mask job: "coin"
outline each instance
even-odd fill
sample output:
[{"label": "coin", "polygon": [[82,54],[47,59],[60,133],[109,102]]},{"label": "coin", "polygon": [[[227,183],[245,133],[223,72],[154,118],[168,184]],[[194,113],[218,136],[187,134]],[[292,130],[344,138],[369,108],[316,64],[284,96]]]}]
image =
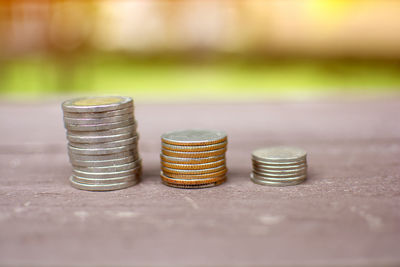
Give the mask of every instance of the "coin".
[{"label": "coin", "polygon": [[138,155],[137,151],[133,150],[127,150],[129,151],[125,151],[118,153],[109,154],[103,155],[87,155],[77,154],[70,151],[69,150],[69,155],[70,159],[74,160],[85,161],[103,161],[108,160],[119,159],[127,157],[133,157],[137,159]]},{"label": "coin", "polygon": [[305,160],[303,163],[285,164],[270,164],[262,163],[255,161],[252,162],[253,167],[263,168],[270,169],[276,169],[276,170],[280,169],[285,170],[283,169],[301,168],[307,167],[307,164]]},{"label": "coin", "polygon": [[88,144],[80,143],[69,142],[70,146],[77,148],[81,148],[83,149],[88,148],[86,149],[109,148],[119,147],[123,146],[135,144],[137,143],[137,137],[131,137],[127,139],[101,143],[92,143]]},{"label": "coin", "polygon": [[226,179],[226,177],[224,176],[213,177],[209,178],[199,179],[177,179],[171,178],[168,176],[167,176],[161,172],[161,174],[160,175],[162,180],[169,183],[173,183],[178,184],[176,183],[187,185],[201,185],[205,184],[214,183],[224,179]]},{"label": "coin", "polygon": [[255,170],[253,170],[253,173],[258,177],[273,178],[277,178],[282,179],[287,178],[296,177],[300,175],[304,175],[306,174],[306,170],[301,171],[292,173],[271,173],[259,172]]},{"label": "coin", "polygon": [[98,185],[111,184],[127,182],[130,182],[134,180],[138,180],[137,175],[135,174],[133,175],[132,175],[121,177],[116,177],[105,179],[85,178],[73,175],[73,177],[74,181],[79,183],[86,184]]},{"label": "coin", "polygon": [[75,170],[86,172],[93,172],[97,173],[106,172],[116,172],[123,171],[138,167],[140,165],[141,161],[140,158],[139,160],[123,164],[119,165],[113,165],[97,167],[92,166],[88,167],[79,166],[75,165],[75,167],[73,164]]},{"label": "coin", "polygon": [[254,179],[256,179],[264,181],[279,182],[283,182],[283,183],[287,182],[291,182],[297,180],[302,180],[306,179],[306,174],[300,174],[296,176],[288,177],[266,177],[253,172],[252,175]]},{"label": "coin", "polygon": [[175,163],[180,164],[200,164],[214,162],[224,159],[225,159],[225,154],[214,156],[207,157],[201,158],[183,158],[168,156],[161,154],[160,153],[160,157],[163,162]]},{"label": "coin", "polygon": [[259,149],[255,150],[252,154],[253,159],[259,161],[264,162],[262,161],[271,162],[277,162],[300,161],[305,158],[307,153],[303,149],[292,147],[280,146],[276,146],[278,147],[272,147]]},{"label": "coin", "polygon": [[306,171],[307,168],[305,167],[300,168],[284,169],[278,169],[262,168],[253,166],[253,170],[256,171],[264,173],[275,173],[286,174],[295,173],[299,172]]},{"label": "coin", "polygon": [[117,190],[127,188],[136,184],[140,181],[139,179],[126,182],[111,184],[85,184],[74,181],[74,179],[71,175],[70,181],[71,185],[75,188],[83,190],[94,191],[104,191]]},{"label": "coin", "polygon": [[134,109],[132,105],[131,107],[126,108],[117,110],[101,112],[83,112],[79,113],[73,112],[65,112],[64,110],[64,117],[69,118],[77,118],[81,119],[83,118],[94,119],[98,119],[111,117],[116,116],[126,115],[128,114],[133,116]]},{"label": "coin", "polygon": [[136,149],[137,145],[136,144],[133,144],[129,145],[117,147],[107,148],[96,148],[92,149],[86,148],[78,148],[68,145],[68,150],[73,153],[75,154],[88,155],[104,155],[109,154],[118,153],[131,150]]},{"label": "coin", "polygon": [[65,101],[62,106],[64,112],[73,112],[77,113],[84,112],[100,112],[116,110],[120,109],[127,108],[133,105],[133,101],[132,98],[128,97],[114,96],[109,97],[95,97],[79,98]]},{"label": "coin", "polygon": [[77,131],[92,131],[109,130],[111,129],[125,127],[133,124],[134,123],[134,119],[133,118],[128,120],[117,122],[100,124],[88,125],[75,125],[65,124],[65,126],[68,130]]},{"label": "coin", "polygon": [[210,145],[223,142],[227,140],[227,136],[225,132],[221,131],[211,130],[207,130],[193,129],[191,130],[183,130],[170,132],[166,133],[161,136],[162,142],[166,144],[182,146],[185,145],[189,146],[204,145]]},{"label": "coin", "polygon": [[306,178],[301,179],[288,182],[277,182],[262,180],[254,178],[252,174],[251,176],[251,181],[252,181],[257,184],[263,185],[274,186],[284,186],[297,185],[305,181]]},{"label": "coin", "polygon": [[168,156],[184,158],[206,158],[212,156],[216,156],[221,155],[225,153],[227,149],[225,148],[220,149],[202,152],[185,152],[171,151],[163,149],[162,150],[162,154]]},{"label": "coin", "polygon": [[125,182],[129,182],[135,180],[140,180],[141,173],[139,170],[138,173],[126,175],[127,176],[122,176],[106,178],[91,178],[81,177],[73,174],[72,176],[75,182],[83,184],[90,184],[94,185],[95,184],[99,185],[112,184]]},{"label": "coin", "polygon": [[173,183],[169,183],[163,180],[162,179],[162,183],[168,186],[176,188],[185,189],[198,189],[214,187],[223,183],[226,181],[226,176],[225,179],[222,179],[216,182],[207,184],[195,185],[179,184]]},{"label": "coin", "polygon": [[101,161],[117,159],[128,157],[135,157],[139,154],[135,151],[133,150],[129,150],[127,151],[120,152],[118,153],[114,153],[102,155],[85,155],[79,154],[69,151],[68,152],[69,155],[72,160],[89,161]]},{"label": "coin", "polygon": [[89,137],[96,137],[109,136],[114,135],[131,133],[136,131],[136,127],[137,127],[136,123],[132,124],[125,127],[118,128],[106,130],[88,131],[89,132],[81,131],[76,131],[68,130],[67,128],[67,135],[79,136],[84,137],[88,136]]},{"label": "coin", "polygon": [[194,175],[203,174],[214,173],[218,171],[224,170],[226,168],[225,165],[221,165],[221,166],[204,169],[189,170],[175,169],[162,166],[161,168],[164,173],[185,174],[183,175]]},{"label": "coin", "polygon": [[162,173],[170,178],[174,178],[183,180],[186,179],[200,179],[213,178],[223,176],[227,173],[227,169],[224,169],[213,173],[199,174],[183,174],[185,173],[177,174],[164,171]]},{"label": "coin", "polygon": [[76,176],[84,178],[88,178],[105,179],[120,177],[124,176],[128,176],[134,174],[138,172],[140,168],[140,166],[134,168],[122,171],[114,172],[88,172],[82,171],[75,169],[74,168],[72,172],[74,176]]},{"label": "coin", "polygon": [[70,157],[70,163],[75,167],[104,167],[117,165],[121,165],[137,161],[134,156],[130,156],[126,157],[120,158],[115,158],[108,160],[97,160],[87,161],[71,159]]},{"label": "coin", "polygon": [[90,144],[97,143],[103,143],[117,141],[127,139],[133,137],[138,137],[138,135],[133,132],[129,132],[131,133],[106,136],[78,136],[68,135],[67,138],[70,143]]},{"label": "coin", "polygon": [[161,165],[165,167],[176,169],[185,170],[195,170],[206,169],[221,166],[223,165],[224,166],[226,162],[225,159],[223,159],[218,161],[201,164],[181,164],[171,163],[163,161],[161,161]]},{"label": "coin", "polygon": [[75,126],[82,125],[96,125],[100,124],[111,123],[120,122],[128,120],[133,119],[132,114],[127,114],[125,115],[115,116],[103,118],[96,119],[88,118],[72,118],[64,117],[64,123],[67,125],[71,125]]},{"label": "coin", "polygon": [[162,143],[162,148],[166,150],[182,152],[202,152],[214,150],[218,149],[225,148],[227,144],[226,140],[225,142],[209,145],[189,146],[188,145],[182,146],[173,145],[167,144]]}]

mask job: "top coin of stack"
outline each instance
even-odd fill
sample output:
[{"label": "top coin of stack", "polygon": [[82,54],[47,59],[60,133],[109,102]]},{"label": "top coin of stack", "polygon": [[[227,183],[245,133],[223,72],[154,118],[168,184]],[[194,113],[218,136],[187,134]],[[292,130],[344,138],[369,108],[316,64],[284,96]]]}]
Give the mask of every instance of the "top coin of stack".
[{"label": "top coin of stack", "polygon": [[226,166],[225,153],[227,149],[227,134],[221,131],[205,130],[182,130],[163,134],[161,138],[162,143],[161,160],[161,178],[163,183],[169,186],[181,188],[200,188],[216,186],[222,183],[226,180],[226,176],[227,170]]},{"label": "top coin of stack", "polygon": [[306,151],[299,148],[279,146],[277,147],[272,147],[255,150],[252,154],[252,160],[253,170],[251,174],[251,179],[254,183],[263,185],[278,186],[296,185],[306,180],[307,174],[307,170]]},{"label": "top coin of stack", "polygon": [[141,166],[141,161],[139,157],[137,146],[138,140],[138,136],[136,132],[136,124],[133,114],[133,100],[128,97],[97,97],[73,99],[65,101],[62,105],[64,116],[64,125],[67,130],[68,148],[70,161],[73,167],[73,171],[70,179],[71,185],[79,189],[98,191],[113,190],[125,188],[135,184],[140,180]]}]

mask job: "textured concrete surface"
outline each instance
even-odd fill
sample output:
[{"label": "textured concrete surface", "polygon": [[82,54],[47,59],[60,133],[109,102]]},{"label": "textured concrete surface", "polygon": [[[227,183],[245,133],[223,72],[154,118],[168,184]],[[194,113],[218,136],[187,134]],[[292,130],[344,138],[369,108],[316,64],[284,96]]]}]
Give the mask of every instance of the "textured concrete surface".
[{"label": "textured concrete surface", "polygon": [[[51,266],[65,265],[90,266],[323,266],[400,266],[400,99],[368,101],[333,101],[290,103],[161,105],[137,103],[136,116],[139,123],[140,149],[144,164],[143,182],[128,189],[109,192],[89,192],[76,190],[69,186],[68,179],[71,169],[67,158],[66,143],[59,103],[30,105],[0,104],[0,265]],[[174,189],[162,185],[158,176],[159,164],[160,135],[166,131],[188,127],[224,129],[229,133],[228,157],[229,179],[227,183],[211,189],[191,190]],[[259,147],[278,144],[297,145],[309,151],[309,178],[306,183],[292,187],[279,188],[254,185],[249,179],[251,151]]]}]

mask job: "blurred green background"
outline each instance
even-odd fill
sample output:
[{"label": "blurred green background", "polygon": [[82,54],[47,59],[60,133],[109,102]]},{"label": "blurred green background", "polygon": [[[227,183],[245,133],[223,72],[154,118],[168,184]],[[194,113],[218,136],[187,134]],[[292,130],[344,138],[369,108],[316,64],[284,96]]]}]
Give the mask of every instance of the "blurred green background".
[{"label": "blurred green background", "polygon": [[251,101],[273,98],[301,98],[336,96],[386,96],[397,95],[400,91],[400,1],[335,0],[275,1],[216,1],[142,0],[60,1],[23,1],[1,1],[0,6],[0,97],[4,99],[38,99],[62,95],[90,95],[105,94],[128,95],[141,99],[157,101],[205,100],[212,101],[247,100]]}]

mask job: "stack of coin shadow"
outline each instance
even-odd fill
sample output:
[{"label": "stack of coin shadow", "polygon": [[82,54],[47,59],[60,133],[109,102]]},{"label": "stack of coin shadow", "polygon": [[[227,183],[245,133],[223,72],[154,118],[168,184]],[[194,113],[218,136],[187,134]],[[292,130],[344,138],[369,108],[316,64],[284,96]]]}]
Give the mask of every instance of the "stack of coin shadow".
[{"label": "stack of coin shadow", "polygon": [[133,185],[139,182],[141,173],[141,161],[138,151],[138,136],[136,130],[136,124],[133,113],[134,109],[132,99],[128,97],[93,97],[74,99],[65,101],[62,105],[64,117],[64,124],[67,131],[68,147],[69,156],[73,169],[70,181],[73,187],[84,190],[99,191],[115,190],[125,188]]},{"label": "stack of coin shadow", "polygon": [[164,184],[172,187],[183,188],[201,188],[212,187],[223,183],[226,179],[227,170],[225,154],[227,150],[227,134],[221,131],[207,130],[182,130],[163,134],[161,138],[162,147],[161,156],[161,179]]},{"label": "stack of coin shadow", "polygon": [[281,186],[296,185],[301,183],[307,179],[307,168],[306,151],[299,148],[291,147],[278,146],[276,147],[262,148],[254,151],[252,154],[252,172],[250,176],[251,180],[256,184],[274,186]]}]

